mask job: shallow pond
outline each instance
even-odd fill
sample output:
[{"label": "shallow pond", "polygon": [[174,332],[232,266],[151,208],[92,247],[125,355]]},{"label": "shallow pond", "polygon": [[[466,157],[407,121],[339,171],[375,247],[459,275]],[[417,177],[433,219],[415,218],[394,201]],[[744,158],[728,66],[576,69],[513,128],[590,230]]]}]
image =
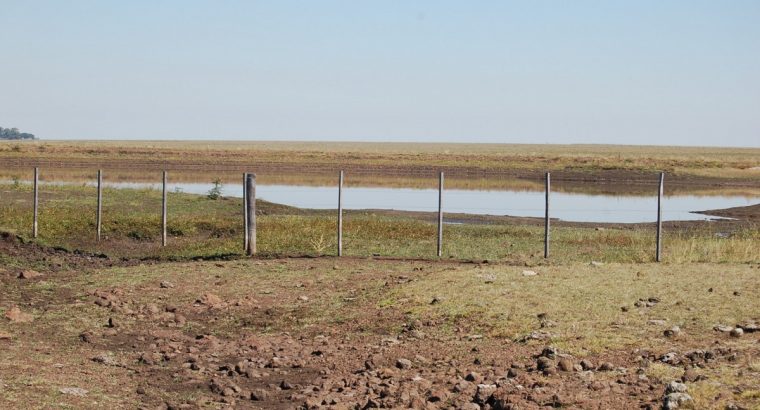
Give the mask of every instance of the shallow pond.
[{"label": "shallow pond", "polygon": [[[557,192],[551,193],[551,216],[565,221],[625,223],[652,222],[656,220],[657,199],[654,190],[652,196],[622,196]],[[544,192],[500,190],[465,190],[449,189],[444,191],[444,212],[486,215],[504,215],[526,217],[544,217]],[[352,187],[344,187],[343,196],[344,209],[388,209],[408,211],[437,211],[438,191],[433,189],[366,187]],[[695,211],[744,206],[760,203],[760,196],[722,195],[701,196],[693,195],[673,195],[664,197],[663,208],[663,220],[704,220],[718,218],[694,213]],[[257,198],[273,202],[302,208],[323,209],[337,209],[337,187],[286,185],[260,185],[256,187]],[[211,183],[168,183],[169,192],[181,192],[206,195],[212,187]],[[160,184],[140,183],[107,183],[103,186],[119,188],[143,188],[160,189]],[[222,195],[232,197],[242,197],[242,184],[225,184],[221,187]]]}]

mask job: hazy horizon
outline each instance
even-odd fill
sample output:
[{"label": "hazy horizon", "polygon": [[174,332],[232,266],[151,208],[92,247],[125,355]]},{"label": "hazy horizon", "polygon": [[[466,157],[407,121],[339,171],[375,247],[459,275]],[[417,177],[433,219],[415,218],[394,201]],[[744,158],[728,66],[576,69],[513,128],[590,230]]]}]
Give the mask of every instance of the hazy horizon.
[{"label": "hazy horizon", "polygon": [[32,133],[44,140],[323,141],[457,143],[654,145],[760,148],[760,2],[746,1],[719,3],[706,1],[638,2],[474,2],[432,1],[359,3],[329,0],[313,3],[287,1],[228,3],[166,1],[100,2],[40,2],[4,1],[0,21],[0,45],[7,56],[0,68],[0,126]]}]

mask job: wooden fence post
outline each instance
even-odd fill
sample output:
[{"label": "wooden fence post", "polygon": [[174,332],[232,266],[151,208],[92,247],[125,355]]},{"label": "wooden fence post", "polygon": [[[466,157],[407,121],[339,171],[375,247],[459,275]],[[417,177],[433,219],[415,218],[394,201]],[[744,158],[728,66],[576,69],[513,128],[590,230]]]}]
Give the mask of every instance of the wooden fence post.
[{"label": "wooden fence post", "polygon": [[661,262],[662,238],[662,205],[664,190],[664,179],[665,173],[661,171],[659,180],[658,197],[657,221],[656,244],[656,262]]},{"label": "wooden fence post", "polygon": [[162,246],[166,247],[167,243],[167,189],[167,172],[165,169],[162,174],[162,228]]},{"label": "wooden fence post", "polygon": [[342,169],[339,173],[338,190],[338,216],[337,239],[337,254],[340,258],[343,253],[343,216],[342,197],[342,193],[344,178],[344,172]]},{"label": "wooden fence post", "polygon": [[544,258],[549,258],[550,250],[550,199],[551,183],[550,174],[551,173],[547,172],[545,178],[545,224],[544,247]]},{"label": "wooden fence post", "polygon": [[247,181],[247,177],[248,173],[243,173],[243,182],[242,186],[243,196],[243,208],[244,230],[244,251],[247,251],[248,247],[249,240],[248,227],[248,219],[247,202],[248,204],[247,195],[247,191],[246,187]]},{"label": "wooden fence post", "polygon": [[38,191],[39,169],[38,166],[34,168],[33,191],[33,238],[38,238],[38,204],[39,200]]},{"label": "wooden fence post", "polygon": [[255,193],[255,174],[250,173],[246,175],[246,209],[247,225],[246,229],[248,234],[248,242],[246,252],[247,256],[252,256],[256,254],[256,236]]},{"label": "wooden fence post", "polygon": [[439,184],[438,207],[438,228],[437,251],[437,256],[440,257],[442,256],[443,225],[443,198],[444,176],[444,172],[441,171],[439,175]]},{"label": "wooden fence post", "polygon": [[96,223],[96,237],[97,243],[101,241],[102,215],[102,170],[99,169],[97,173],[97,200]]}]

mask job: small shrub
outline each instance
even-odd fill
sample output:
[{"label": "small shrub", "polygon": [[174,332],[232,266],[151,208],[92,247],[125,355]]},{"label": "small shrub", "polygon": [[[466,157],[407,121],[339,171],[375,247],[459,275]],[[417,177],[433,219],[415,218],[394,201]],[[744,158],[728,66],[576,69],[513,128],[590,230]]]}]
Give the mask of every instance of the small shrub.
[{"label": "small shrub", "polygon": [[208,191],[207,198],[211,200],[216,200],[220,198],[221,198],[222,186],[223,186],[221,180],[217,178],[213,182],[213,187]]}]

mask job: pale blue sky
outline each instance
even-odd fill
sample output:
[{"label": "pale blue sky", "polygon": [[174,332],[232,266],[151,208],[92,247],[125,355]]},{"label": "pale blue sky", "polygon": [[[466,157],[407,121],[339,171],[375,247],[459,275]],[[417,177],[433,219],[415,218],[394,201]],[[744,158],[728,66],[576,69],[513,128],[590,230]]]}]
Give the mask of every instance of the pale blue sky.
[{"label": "pale blue sky", "polygon": [[20,128],[44,138],[119,139],[259,139],[651,144],[760,146],[760,1],[338,1],[58,1],[0,0],[0,126]]}]

